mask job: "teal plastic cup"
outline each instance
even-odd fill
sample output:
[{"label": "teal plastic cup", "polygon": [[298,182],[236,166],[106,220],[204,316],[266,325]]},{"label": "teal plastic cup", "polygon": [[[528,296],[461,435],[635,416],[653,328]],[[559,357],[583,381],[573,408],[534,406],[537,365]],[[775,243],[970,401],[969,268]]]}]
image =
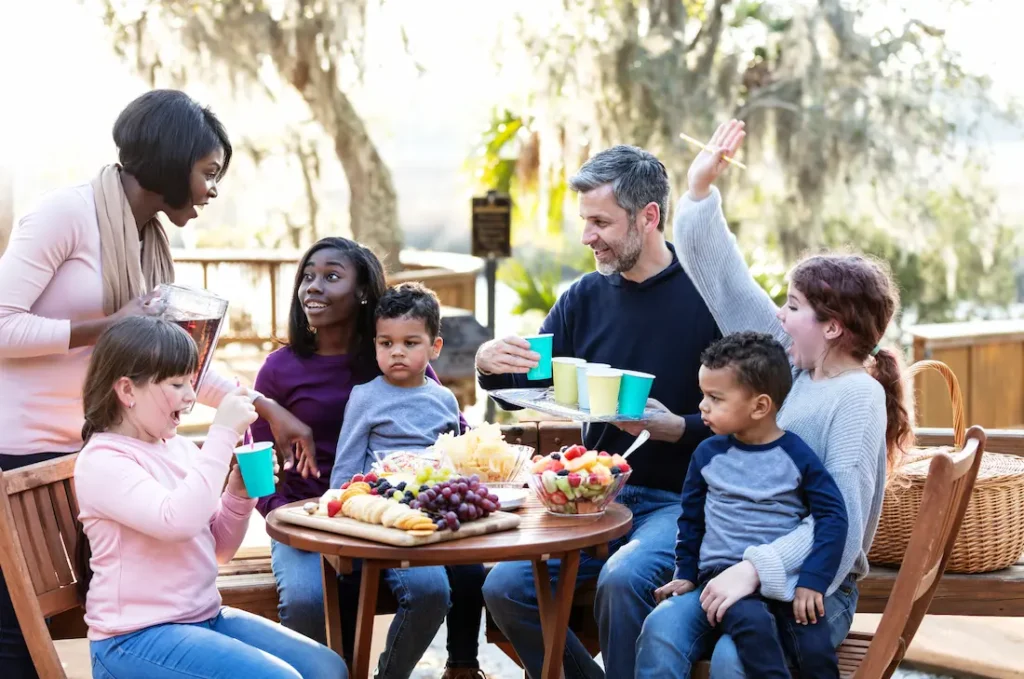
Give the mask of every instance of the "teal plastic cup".
[{"label": "teal plastic cup", "polygon": [[634,371],[623,370],[619,394],[619,414],[628,417],[641,417],[644,413],[655,376],[652,374]]},{"label": "teal plastic cup", "polygon": [[260,498],[273,494],[275,490],[274,477],[274,447],[272,442],[257,442],[236,447],[235,454],[247,492],[251,498]]},{"label": "teal plastic cup", "polygon": [[538,365],[527,372],[527,380],[543,380],[552,378],[553,334],[539,334],[530,336],[524,338],[530,345],[531,350],[540,354],[540,359]]}]

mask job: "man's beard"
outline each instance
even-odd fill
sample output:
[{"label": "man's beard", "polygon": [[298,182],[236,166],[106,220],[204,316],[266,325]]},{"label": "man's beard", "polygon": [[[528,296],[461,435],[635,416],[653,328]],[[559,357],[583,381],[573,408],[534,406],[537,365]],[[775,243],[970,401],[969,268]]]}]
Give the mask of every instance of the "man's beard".
[{"label": "man's beard", "polygon": [[643,244],[643,238],[638,229],[635,218],[628,224],[627,233],[621,244],[614,247],[608,246],[614,256],[613,262],[603,263],[595,258],[596,268],[600,274],[607,276],[617,273],[623,273],[632,269],[637,263],[642,252]]}]

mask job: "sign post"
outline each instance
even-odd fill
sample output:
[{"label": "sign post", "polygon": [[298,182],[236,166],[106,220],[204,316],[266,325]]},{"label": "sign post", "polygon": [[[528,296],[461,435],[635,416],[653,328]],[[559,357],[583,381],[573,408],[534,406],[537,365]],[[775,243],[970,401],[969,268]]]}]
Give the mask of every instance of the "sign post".
[{"label": "sign post", "polygon": [[[485,196],[472,198],[472,255],[485,259],[485,277],[487,284],[487,329],[491,339],[495,338],[495,315],[496,275],[498,259],[511,257],[511,201],[510,196],[491,190]],[[494,400],[487,399],[485,418],[488,422],[494,422]]]}]

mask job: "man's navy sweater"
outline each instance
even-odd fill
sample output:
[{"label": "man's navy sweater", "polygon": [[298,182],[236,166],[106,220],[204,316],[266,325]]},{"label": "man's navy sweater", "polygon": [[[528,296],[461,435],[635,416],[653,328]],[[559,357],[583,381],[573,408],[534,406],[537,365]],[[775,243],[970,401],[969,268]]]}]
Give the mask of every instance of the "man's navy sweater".
[{"label": "man's navy sweater", "polygon": [[[679,442],[648,441],[629,458],[633,471],[628,483],[680,493],[693,449],[711,433],[701,420],[698,409],[701,397],[697,378],[702,350],[721,336],[712,315],[677,259],[671,244],[672,262],[666,269],[640,283],[629,281],[616,274],[605,276],[595,272],[585,275],[562,294],[542,324],[540,333],[553,333],[553,356],[584,358],[591,362],[606,363],[616,368],[646,372],[656,375],[650,396],[686,420],[685,431]],[[585,427],[584,440],[588,448],[623,453],[636,438],[612,425],[601,423]],[[525,375],[480,375],[479,384],[485,389],[549,386],[552,380],[528,381]]]}]

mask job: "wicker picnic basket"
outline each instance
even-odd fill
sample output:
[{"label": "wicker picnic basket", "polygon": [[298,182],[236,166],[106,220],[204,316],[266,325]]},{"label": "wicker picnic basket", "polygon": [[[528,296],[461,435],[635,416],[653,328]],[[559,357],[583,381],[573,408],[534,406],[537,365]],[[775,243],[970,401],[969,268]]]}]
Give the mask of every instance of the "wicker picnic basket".
[{"label": "wicker picnic basket", "polygon": [[[963,523],[947,568],[948,573],[981,573],[1003,569],[1017,562],[1024,553],[1024,458],[1012,455],[985,452]],[[927,360],[915,363],[908,369],[911,377],[927,369],[937,370],[945,379],[952,404],[955,447],[916,448],[891,478],[886,488],[880,521],[868,558],[870,563],[896,566],[901,564],[919,510],[930,459],[937,453],[959,451],[965,444],[965,420],[963,398],[957,379],[949,367],[940,361]]]}]

